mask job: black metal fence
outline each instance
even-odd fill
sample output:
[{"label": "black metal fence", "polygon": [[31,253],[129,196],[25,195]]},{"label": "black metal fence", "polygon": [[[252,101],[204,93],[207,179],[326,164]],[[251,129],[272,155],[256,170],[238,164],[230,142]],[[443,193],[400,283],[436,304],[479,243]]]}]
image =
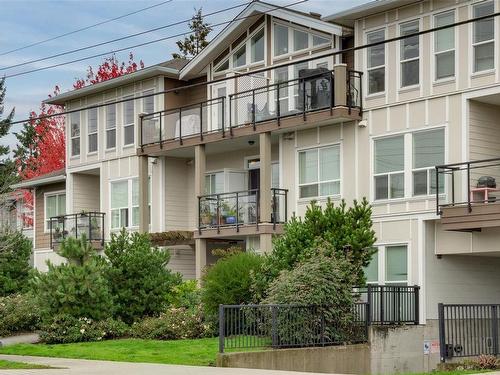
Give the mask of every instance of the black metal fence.
[{"label": "black metal fence", "polygon": [[444,362],[455,357],[466,357],[477,356],[482,354],[499,355],[499,343],[500,305],[496,304],[441,304],[438,305],[439,326],[440,352],[441,361]]},{"label": "black metal fence", "polygon": [[408,324],[419,325],[419,296],[420,286],[414,286],[376,285],[366,285],[366,287],[356,288],[355,293],[358,293],[360,300],[368,303],[369,307],[369,320],[370,324],[379,325],[389,325]]},{"label": "black metal fence", "polygon": [[49,219],[50,245],[51,248],[58,244],[68,237],[80,238],[83,236],[91,243],[98,244],[102,246],[104,245],[104,219],[105,213],[97,212],[83,212],[75,214],[69,214],[61,216],[52,217]]},{"label": "black metal fence", "polygon": [[[282,348],[335,345],[346,343],[359,343],[368,341],[368,326],[373,325],[380,325],[419,324],[419,286],[392,286],[370,285],[365,287],[353,289],[353,293],[356,298],[355,304],[346,311],[340,311],[324,306],[282,305],[220,305],[219,310],[219,351],[255,348]],[[348,325],[338,326],[339,315],[349,314],[353,314],[353,319]]]}]

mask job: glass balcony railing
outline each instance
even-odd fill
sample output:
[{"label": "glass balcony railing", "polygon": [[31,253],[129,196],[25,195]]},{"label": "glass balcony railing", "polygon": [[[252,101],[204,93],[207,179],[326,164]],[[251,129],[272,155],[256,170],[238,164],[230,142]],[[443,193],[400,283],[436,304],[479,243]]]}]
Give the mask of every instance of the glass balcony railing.
[{"label": "glass balcony railing", "polygon": [[96,212],[81,212],[81,213],[52,217],[49,220],[50,244],[51,248],[53,248],[65,239],[69,237],[80,238],[85,237],[89,243],[104,246],[104,213]]}]

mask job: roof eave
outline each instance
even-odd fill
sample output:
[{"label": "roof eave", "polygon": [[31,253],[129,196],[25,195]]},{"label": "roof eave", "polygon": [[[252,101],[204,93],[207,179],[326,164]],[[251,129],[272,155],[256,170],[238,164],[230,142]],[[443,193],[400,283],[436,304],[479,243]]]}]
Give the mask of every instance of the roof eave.
[{"label": "roof eave", "polygon": [[59,175],[57,176],[53,176],[45,178],[43,178],[35,180],[28,180],[17,183],[12,185],[13,190],[14,189],[20,189],[31,188],[50,184],[59,182],[63,182],[67,179],[65,175]]}]

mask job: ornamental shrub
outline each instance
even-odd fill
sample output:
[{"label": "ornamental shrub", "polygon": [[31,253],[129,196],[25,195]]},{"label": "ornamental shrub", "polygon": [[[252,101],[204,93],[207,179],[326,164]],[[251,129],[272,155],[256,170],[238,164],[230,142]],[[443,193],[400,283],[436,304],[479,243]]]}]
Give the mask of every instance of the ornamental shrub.
[{"label": "ornamental shrub", "polygon": [[109,266],[106,270],[106,278],[109,284],[116,308],[116,316],[128,324],[144,317],[157,315],[166,308],[169,296],[172,292],[173,287],[181,282],[181,276],[170,271],[166,267],[170,258],[169,252],[153,247],[149,235],[136,233],[130,234],[123,229],[118,235],[112,234],[111,240],[106,246],[104,252],[109,262]]},{"label": "ornamental shrub", "polygon": [[43,342],[50,344],[96,341],[123,337],[128,334],[129,329],[127,325],[121,321],[110,318],[98,321],[85,317],[77,318],[66,314],[56,315],[57,316],[43,324],[42,329],[40,333],[40,337]]},{"label": "ornamental shrub", "polygon": [[177,285],[174,286],[168,298],[168,303],[171,307],[191,309],[192,310],[198,308],[201,303],[201,291],[198,285],[196,280],[186,280]]},{"label": "ornamental shrub", "polygon": [[242,252],[220,259],[214,264],[207,269],[202,279],[202,302],[204,305],[206,313],[209,319],[213,319],[217,316],[219,304],[244,304],[252,302],[253,297],[252,286],[253,274],[260,271],[263,261],[263,257],[255,253],[249,252]]},{"label": "ornamental shrub", "polygon": [[34,331],[40,327],[40,317],[39,310],[34,297],[30,294],[20,294],[18,295],[12,295],[5,297],[0,297],[0,337],[7,336],[17,333],[22,332]]},{"label": "ornamental shrub", "polygon": [[292,217],[285,225],[283,235],[275,237],[273,241],[273,251],[266,258],[262,273],[256,276],[254,283],[255,297],[258,300],[265,297],[265,291],[271,281],[277,277],[282,270],[291,270],[298,264],[318,254],[318,249],[322,248],[327,251],[323,255],[330,257],[344,257],[347,251],[349,255],[350,269],[355,276],[355,284],[364,286],[365,280],[363,269],[368,265],[374,252],[373,245],[376,240],[375,233],[372,228],[371,207],[365,198],[360,202],[354,200],[353,205],[348,208],[344,200],[336,207],[329,198],[324,209],[314,201],[309,205],[303,218]]},{"label": "ornamental shrub", "polygon": [[20,232],[8,230],[2,230],[0,233],[0,296],[4,296],[15,293],[21,293],[28,289],[28,281],[30,269],[29,261],[32,249],[31,241]]},{"label": "ornamental shrub", "polygon": [[193,339],[207,337],[211,331],[210,326],[204,321],[202,313],[200,309],[191,310],[184,308],[170,308],[156,317],[149,317],[137,322],[132,325],[130,333],[132,337],[144,339],[168,340],[179,339]]},{"label": "ornamental shrub", "polygon": [[79,240],[68,238],[63,243],[59,253],[69,261],[65,264],[59,265],[48,264],[48,273],[35,273],[34,280],[34,288],[40,310],[44,321],[50,320],[57,315],[67,315],[74,318],[86,317],[95,320],[105,319],[113,315],[113,305],[108,282],[104,276],[107,265],[104,259],[96,254],[95,250],[88,246],[85,239]]}]

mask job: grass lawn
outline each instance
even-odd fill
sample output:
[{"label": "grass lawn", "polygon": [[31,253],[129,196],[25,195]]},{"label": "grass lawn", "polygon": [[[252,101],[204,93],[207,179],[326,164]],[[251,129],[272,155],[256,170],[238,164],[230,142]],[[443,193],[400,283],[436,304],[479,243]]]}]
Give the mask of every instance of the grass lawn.
[{"label": "grass lawn", "polygon": [[44,344],[19,344],[0,348],[0,354],[9,354],[82,359],[133,362],[141,362],[171,364],[205,366],[214,365],[218,351],[218,338],[209,338],[207,339],[162,341],[150,340],[129,339],[82,343],[50,345]]},{"label": "grass lawn", "polygon": [[20,362],[16,362],[3,360],[0,359],[0,369],[47,369],[52,368],[49,366],[39,365]]}]

